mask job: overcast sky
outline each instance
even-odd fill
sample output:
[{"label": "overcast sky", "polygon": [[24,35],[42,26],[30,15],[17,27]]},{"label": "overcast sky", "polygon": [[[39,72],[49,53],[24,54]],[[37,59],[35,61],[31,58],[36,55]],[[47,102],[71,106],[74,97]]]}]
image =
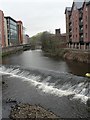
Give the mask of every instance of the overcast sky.
[{"label": "overcast sky", "polygon": [[10,16],[16,20],[22,20],[23,22],[23,24],[26,29],[26,33],[30,36],[31,36],[43,31],[48,31],[54,33],[55,29],[57,28],[61,28],[61,31],[63,34],[66,30],[65,25],[65,16],[64,11],[65,13],[65,7],[73,5],[72,4],[73,0],[0,0],[0,9],[4,11],[5,16]]}]

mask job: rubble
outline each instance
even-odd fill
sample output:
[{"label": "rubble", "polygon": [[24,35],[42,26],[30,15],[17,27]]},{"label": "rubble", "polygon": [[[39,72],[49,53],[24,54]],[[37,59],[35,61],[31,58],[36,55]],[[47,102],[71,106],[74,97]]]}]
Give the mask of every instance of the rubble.
[{"label": "rubble", "polygon": [[58,118],[55,114],[49,111],[48,111],[41,107],[36,105],[24,104],[19,104],[17,105],[13,108],[12,109],[10,113],[10,117],[11,119],[22,118]]}]

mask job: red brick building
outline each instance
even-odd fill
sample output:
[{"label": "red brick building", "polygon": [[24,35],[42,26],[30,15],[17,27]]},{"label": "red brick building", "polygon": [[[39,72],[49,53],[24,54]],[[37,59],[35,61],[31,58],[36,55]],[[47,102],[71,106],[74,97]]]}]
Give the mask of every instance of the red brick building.
[{"label": "red brick building", "polygon": [[79,2],[80,1],[78,0],[78,2],[75,2],[75,0],[74,1],[74,3],[73,1],[72,7],[67,7],[65,11],[66,17],[66,38],[68,43],[68,47],[72,48],[81,49],[90,49],[90,0],[82,0],[82,2]]},{"label": "red brick building", "polygon": [[4,15],[3,11],[0,10],[0,46],[5,47],[5,43],[4,34]]},{"label": "red brick building", "polygon": [[23,25],[22,21],[17,21],[18,32],[18,36],[19,44],[22,44],[23,42]]}]

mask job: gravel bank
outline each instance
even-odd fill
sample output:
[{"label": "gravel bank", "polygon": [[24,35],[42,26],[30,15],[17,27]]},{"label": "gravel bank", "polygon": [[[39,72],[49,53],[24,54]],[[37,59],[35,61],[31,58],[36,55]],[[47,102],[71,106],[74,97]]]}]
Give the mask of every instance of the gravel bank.
[{"label": "gravel bank", "polygon": [[24,104],[19,104],[17,105],[13,108],[12,109],[10,113],[10,117],[11,119],[22,118],[54,118],[52,119],[57,118],[58,118],[56,115],[51,112],[48,111],[41,107],[36,105]]}]

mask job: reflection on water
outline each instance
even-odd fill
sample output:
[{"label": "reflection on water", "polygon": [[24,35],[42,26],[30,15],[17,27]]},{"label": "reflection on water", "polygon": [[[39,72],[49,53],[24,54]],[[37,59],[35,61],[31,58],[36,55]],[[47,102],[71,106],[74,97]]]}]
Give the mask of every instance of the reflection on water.
[{"label": "reflection on water", "polygon": [[20,53],[14,54],[3,58],[2,60],[2,64],[18,65],[22,66],[26,68],[34,68],[41,69],[50,70],[62,72],[69,72],[73,74],[85,76],[86,73],[89,72],[90,72],[90,64],[81,63],[69,61],[65,61],[61,59],[58,60],[44,56],[42,52],[43,51],[37,50],[33,50],[35,51],[28,50],[30,51],[25,51]]}]

